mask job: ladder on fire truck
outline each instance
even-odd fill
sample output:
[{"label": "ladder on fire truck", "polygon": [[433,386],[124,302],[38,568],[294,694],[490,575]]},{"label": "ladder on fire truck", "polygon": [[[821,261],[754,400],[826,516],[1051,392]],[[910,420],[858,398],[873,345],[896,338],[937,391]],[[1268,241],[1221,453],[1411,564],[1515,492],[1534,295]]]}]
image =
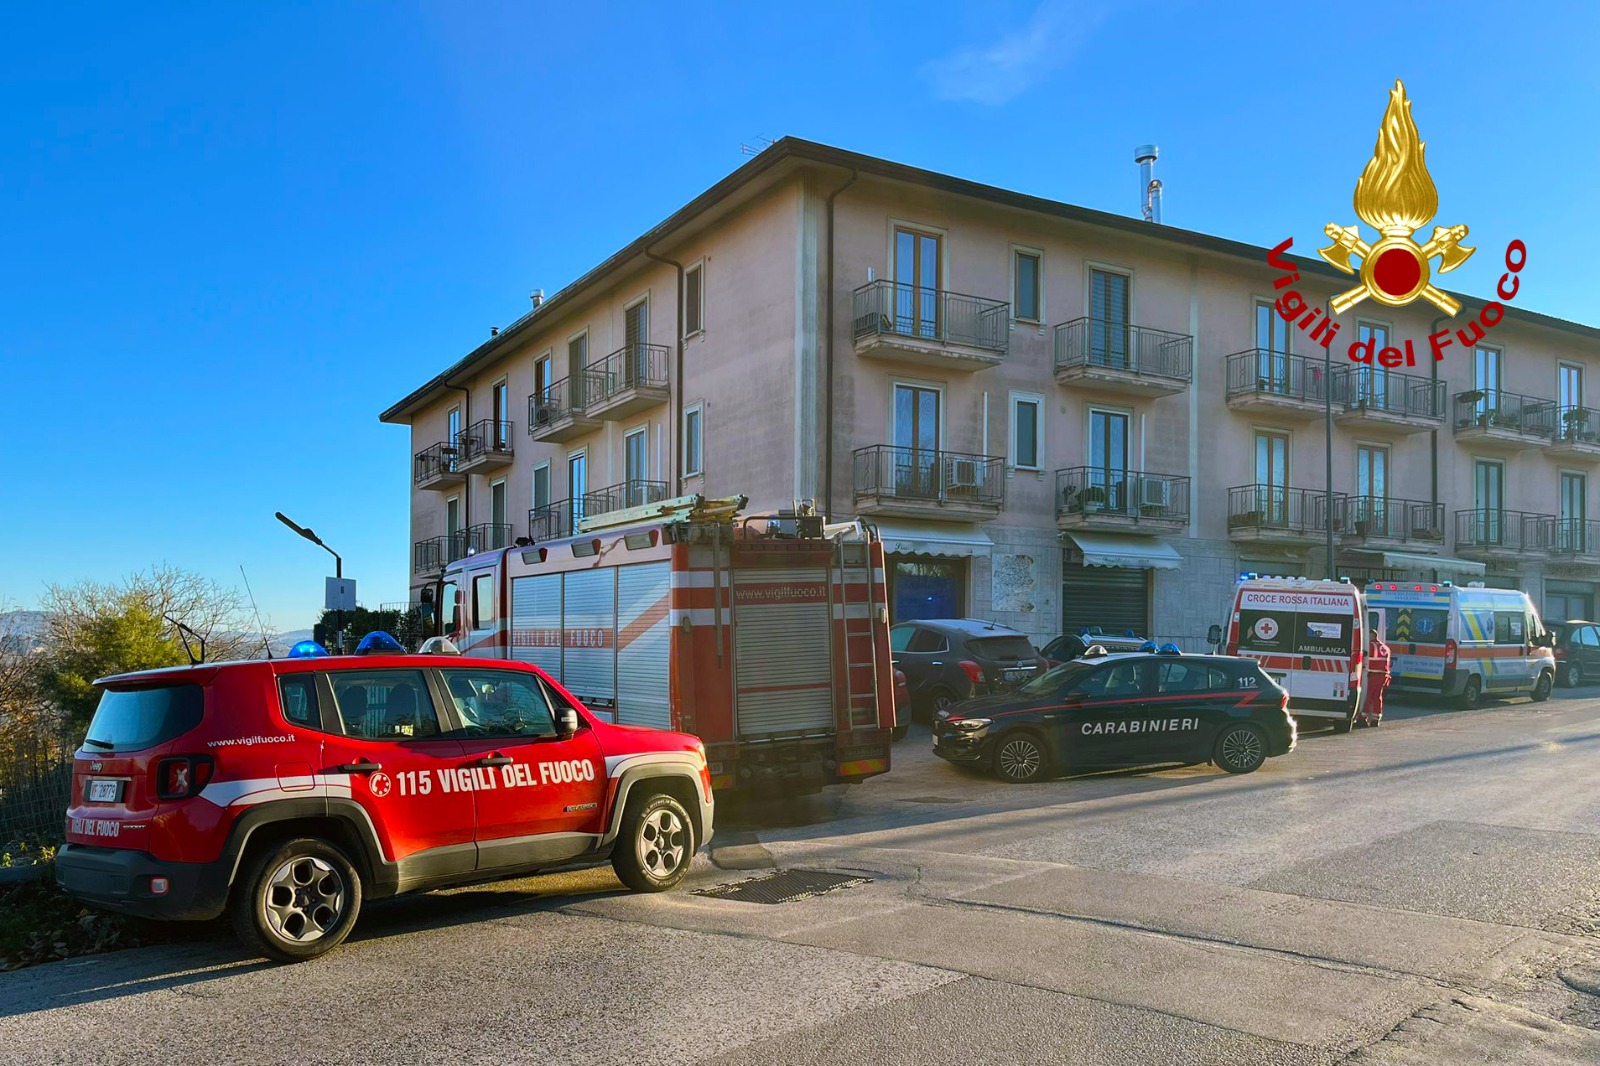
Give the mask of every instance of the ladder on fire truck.
[{"label": "ladder on fire truck", "polygon": [[[873,633],[874,624],[880,605],[876,602],[872,542],[876,539],[875,530],[856,521],[826,527],[824,534],[834,540],[834,558],[839,574],[838,586],[842,591],[844,602],[841,606],[845,638],[846,692],[851,728],[872,728],[879,720],[879,665]],[[850,593],[858,575],[864,592],[864,603],[852,603]],[[865,687],[859,681],[867,679]]]},{"label": "ladder on fire truck", "polygon": [[582,533],[593,532],[652,522],[729,523],[748,502],[745,496],[708,498],[700,494],[690,494],[650,504],[617,510],[582,518],[578,521],[576,531]]}]

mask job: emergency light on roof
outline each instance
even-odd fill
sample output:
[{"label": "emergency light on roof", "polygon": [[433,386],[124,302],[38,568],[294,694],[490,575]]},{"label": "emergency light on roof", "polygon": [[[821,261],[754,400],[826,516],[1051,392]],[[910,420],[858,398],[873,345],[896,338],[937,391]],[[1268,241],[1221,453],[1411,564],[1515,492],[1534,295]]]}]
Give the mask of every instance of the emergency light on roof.
[{"label": "emergency light on roof", "polygon": [[362,638],[356,649],[356,654],[360,655],[373,654],[404,654],[405,649],[393,636],[383,631],[373,631]]},{"label": "emergency light on roof", "polygon": [[1174,643],[1169,642],[1160,646],[1160,654],[1181,655],[1181,649]]},{"label": "emergency light on roof", "polygon": [[1103,645],[1096,644],[1087,648],[1083,654],[1084,659],[1103,657],[1109,653]]},{"label": "emergency light on roof", "polygon": [[460,649],[450,640],[442,636],[434,636],[425,640],[419,649],[419,654],[461,655]]},{"label": "emergency light on roof", "polygon": [[1153,641],[1147,640],[1140,645],[1139,651],[1143,653],[1154,653],[1158,651],[1158,645]]},{"label": "emergency light on roof", "polygon": [[330,654],[323,646],[314,640],[301,640],[291,647],[287,654],[288,658],[326,657]]}]

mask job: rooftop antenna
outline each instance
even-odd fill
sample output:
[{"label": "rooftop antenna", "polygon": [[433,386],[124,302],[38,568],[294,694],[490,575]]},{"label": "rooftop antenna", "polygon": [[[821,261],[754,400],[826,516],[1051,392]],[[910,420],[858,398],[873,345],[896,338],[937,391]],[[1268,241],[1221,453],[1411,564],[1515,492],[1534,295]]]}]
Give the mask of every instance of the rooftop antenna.
[{"label": "rooftop antenna", "polygon": [[1143,201],[1141,211],[1146,222],[1161,223],[1162,191],[1162,182],[1154,177],[1154,164],[1159,155],[1158,145],[1146,144],[1137,147],[1134,151],[1134,160],[1140,169],[1140,178]]},{"label": "rooftop antenna", "polygon": [[251,602],[258,628],[260,632],[264,650],[268,660],[273,659],[269,641],[260,617],[259,610],[253,595],[244,566],[240,564],[241,573]]},{"label": "rooftop antenna", "polygon": [[763,137],[754,137],[751,143],[740,142],[740,154],[747,156],[754,156],[775,144],[774,139]]},{"label": "rooftop antenna", "polygon": [[[189,658],[191,666],[201,664],[205,661],[206,649],[206,641],[198,633],[169,614],[163,616],[178,632],[187,657]],[[194,653],[190,641],[191,635],[198,644],[200,651],[198,656]]]}]

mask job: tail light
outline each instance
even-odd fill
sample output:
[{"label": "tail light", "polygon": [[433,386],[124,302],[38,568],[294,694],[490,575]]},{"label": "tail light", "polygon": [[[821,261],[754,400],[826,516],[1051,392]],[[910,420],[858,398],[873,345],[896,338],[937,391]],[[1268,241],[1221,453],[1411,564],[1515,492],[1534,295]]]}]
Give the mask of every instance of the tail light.
[{"label": "tail light", "polygon": [[1446,667],[1454,667],[1457,663],[1458,645],[1454,639],[1447,639],[1445,646],[1445,654],[1444,661]]},{"label": "tail light", "polygon": [[159,761],[156,768],[156,795],[159,800],[173,800],[190,798],[199,794],[211,778],[214,770],[214,759],[205,755],[184,755],[165,758]]},{"label": "tail light", "polygon": [[1351,660],[1350,681],[1352,685],[1358,684],[1360,680],[1364,657],[1363,651],[1358,648],[1353,652]]},{"label": "tail light", "polygon": [[984,683],[984,677],[982,669],[977,663],[969,660],[963,660],[958,663],[958,666],[974,685],[980,685]]}]

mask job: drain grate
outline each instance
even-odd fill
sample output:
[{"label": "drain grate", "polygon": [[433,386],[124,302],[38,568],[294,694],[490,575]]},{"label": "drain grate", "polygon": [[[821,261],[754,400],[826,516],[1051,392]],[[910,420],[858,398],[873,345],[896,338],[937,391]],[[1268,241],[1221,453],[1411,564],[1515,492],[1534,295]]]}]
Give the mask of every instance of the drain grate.
[{"label": "drain grate", "polygon": [[693,894],[707,897],[763,904],[778,904],[795,901],[857,885],[871,883],[872,878],[817,871],[789,869],[710,889],[700,890]]}]

